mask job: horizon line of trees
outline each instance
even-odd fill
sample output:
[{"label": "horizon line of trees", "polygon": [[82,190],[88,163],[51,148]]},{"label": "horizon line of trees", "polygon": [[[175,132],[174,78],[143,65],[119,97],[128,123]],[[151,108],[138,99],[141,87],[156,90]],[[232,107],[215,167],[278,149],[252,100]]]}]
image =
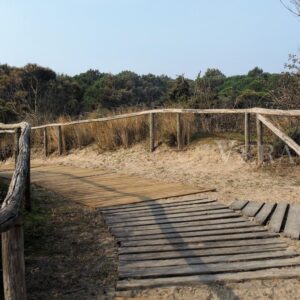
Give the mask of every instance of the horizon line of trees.
[{"label": "horizon line of trees", "polygon": [[13,122],[23,119],[38,120],[49,120],[54,119],[61,115],[67,115],[79,117],[88,112],[95,112],[102,113],[108,110],[113,110],[125,107],[142,107],[149,108],[161,106],[178,106],[186,108],[249,108],[254,106],[280,108],[299,108],[300,98],[300,61],[297,56],[291,55],[286,65],[287,71],[279,74],[265,72],[257,66],[244,75],[226,76],[218,69],[207,69],[203,75],[199,74],[195,80],[188,79],[181,75],[174,79],[164,75],[157,76],[152,74],[140,75],[130,71],[123,71],[117,74],[103,73],[98,70],[89,70],[83,73],[73,76],[58,74],[51,69],[34,64],[29,64],[20,68],[4,64],[0,65],[0,122]]}]

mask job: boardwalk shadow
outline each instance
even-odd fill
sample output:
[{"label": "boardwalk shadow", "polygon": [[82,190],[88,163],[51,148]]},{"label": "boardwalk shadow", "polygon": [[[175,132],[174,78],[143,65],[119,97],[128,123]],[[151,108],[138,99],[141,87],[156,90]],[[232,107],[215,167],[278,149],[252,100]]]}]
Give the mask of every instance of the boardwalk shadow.
[{"label": "boardwalk shadow", "polygon": [[[202,260],[200,256],[195,252],[195,250],[190,247],[189,243],[186,243],[177,228],[173,224],[171,220],[168,222],[169,219],[168,214],[165,209],[162,205],[156,202],[156,207],[155,211],[152,206],[148,205],[149,210],[152,212],[152,215],[156,220],[160,220],[163,215],[167,221],[163,224],[168,223],[168,229],[167,231],[163,225],[162,227],[160,222],[155,222],[156,225],[160,227],[161,233],[165,235],[165,239],[169,241],[169,245],[173,246],[173,250],[178,252],[178,256],[186,261],[186,265],[192,268],[195,265],[201,264],[206,269],[204,274],[191,274],[196,276],[208,274],[213,277],[213,273]],[[219,299],[231,299],[238,300],[239,298],[234,292],[231,288],[227,287],[224,283],[218,283],[217,278],[215,282],[209,283],[201,282],[199,278],[199,283],[207,285],[211,290]],[[180,245],[185,245],[184,256],[180,255],[183,251]],[[222,287],[226,292],[226,298],[223,291],[219,288],[218,288],[217,284],[222,286]],[[158,219],[156,212],[158,207],[161,212]],[[193,257],[193,264],[190,264],[188,258]],[[171,228],[172,230],[172,238],[169,238],[169,234]],[[179,241],[175,243],[172,243],[173,238]],[[196,281],[192,286],[196,286]],[[189,286],[187,283],[185,286]]]}]

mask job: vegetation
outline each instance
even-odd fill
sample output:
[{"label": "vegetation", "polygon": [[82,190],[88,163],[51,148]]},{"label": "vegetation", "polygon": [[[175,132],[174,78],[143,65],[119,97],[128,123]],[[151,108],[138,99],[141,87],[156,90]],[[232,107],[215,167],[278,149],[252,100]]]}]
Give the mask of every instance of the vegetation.
[{"label": "vegetation", "polygon": [[56,73],[52,70],[35,64],[29,64],[22,68],[18,68],[0,64],[0,122],[14,122],[25,118],[33,123],[41,123],[55,119],[60,116],[83,117],[86,113],[95,112],[99,114],[105,114],[110,110],[114,110],[126,107],[140,107],[177,106],[189,108],[242,108],[258,106],[263,107],[281,107],[286,108],[297,107],[300,91],[299,59],[295,56],[290,56],[290,62],[287,66],[288,72],[280,74],[270,74],[257,67],[249,71],[247,75],[241,75],[226,77],[219,69],[208,69],[203,75],[199,74],[195,80],[190,80],[181,75],[174,79],[164,75],[158,76],[151,74],[141,76],[130,71],[124,71],[116,75],[103,73],[97,70],[90,70],[75,76],[69,76]]}]

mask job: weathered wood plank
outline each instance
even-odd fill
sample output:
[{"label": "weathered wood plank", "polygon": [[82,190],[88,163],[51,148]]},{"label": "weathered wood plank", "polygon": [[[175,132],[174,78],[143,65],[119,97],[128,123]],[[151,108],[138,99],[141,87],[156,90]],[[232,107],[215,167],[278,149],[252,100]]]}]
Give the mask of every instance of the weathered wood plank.
[{"label": "weathered wood plank", "polygon": [[[204,209],[213,205],[221,206],[221,204],[213,204],[217,201],[197,202],[196,201],[189,204],[184,202],[181,206],[180,204],[176,205],[176,204],[172,206],[172,205],[167,206],[161,205],[147,209],[147,208],[134,211],[123,211],[111,213],[103,212],[104,215],[108,217],[115,216],[121,217],[126,216],[137,216],[156,215],[163,214],[166,212],[171,212],[171,213],[191,210],[200,207],[198,208]],[[224,204],[223,207],[225,207]]]},{"label": "weathered wood plank", "polygon": [[299,239],[300,235],[300,204],[291,204],[289,208],[286,223],[284,229],[284,235],[290,237],[294,239]]},{"label": "weathered wood plank", "polygon": [[267,270],[257,270],[249,272],[222,273],[218,274],[192,275],[194,276],[181,276],[162,278],[140,279],[136,279],[122,280],[118,281],[117,286],[117,290],[125,290],[139,288],[145,288],[165,286],[180,286],[180,285],[205,283],[216,282],[225,282],[247,280],[255,279],[259,280],[259,279],[296,278],[300,277],[300,267],[292,268],[271,268]]},{"label": "weathered wood plank", "polygon": [[272,213],[276,205],[275,203],[266,203],[255,217],[255,221],[259,223],[264,225],[266,224],[268,219]]},{"label": "weathered wood plank", "polygon": [[192,275],[209,274],[227,272],[235,272],[260,270],[265,269],[279,267],[285,267],[300,266],[300,256],[292,258],[280,259],[272,259],[261,261],[246,261],[226,263],[212,263],[193,265],[189,266],[153,268],[143,269],[138,269],[138,268],[124,272],[120,272],[119,275],[120,278],[150,278],[163,276],[164,277],[168,276],[181,275]]},{"label": "weathered wood plank", "polygon": [[216,202],[216,200],[211,200],[206,197],[202,197],[204,198],[190,199],[178,199],[174,198],[172,199],[167,199],[159,200],[161,199],[154,200],[150,200],[146,202],[136,204],[118,205],[117,205],[113,207],[103,208],[102,211],[106,213],[112,213],[125,211],[133,211],[137,209],[147,209],[152,208],[150,209],[157,207],[157,208],[166,207],[171,207],[177,205],[182,205],[186,204],[188,205],[191,203],[201,203],[202,200],[204,202],[202,203],[211,202]]},{"label": "weathered wood plank", "polygon": [[277,258],[286,258],[299,256],[299,254],[292,250],[272,250],[274,251],[260,252],[250,253],[236,254],[232,254],[213,256],[199,257],[189,257],[173,259],[153,260],[139,261],[131,262],[121,261],[118,269],[120,273],[124,272],[128,272],[138,268],[144,269],[147,268],[157,268],[171,266],[189,266],[195,264],[219,263],[222,262],[235,262],[240,261],[255,260]]},{"label": "weathered wood plank", "polygon": [[191,211],[183,212],[179,213],[181,212],[172,213],[166,212],[163,214],[155,215],[143,216],[139,217],[135,216],[134,217],[128,216],[127,218],[123,217],[115,216],[117,217],[107,217],[106,219],[106,223],[111,225],[112,224],[126,223],[137,222],[147,222],[152,221],[156,223],[159,220],[163,220],[173,218],[179,218],[193,216],[205,215],[227,213],[231,213],[231,210],[222,206],[217,206],[219,207],[212,208],[208,210],[209,209],[195,209]]},{"label": "weathered wood plank", "polygon": [[162,219],[155,221],[147,221],[127,222],[123,222],[118,224],[114,224],[115,228],[119,227],[123,227],[142,226],[147,225],[151,226],[152,225],[172,223],[172,225],[177,222],[179,223],[188,221],[205,220],[221,219],[226,218],[239,217],[240,215],[236,213],[230,212],[225,212],[223,213],[205,214],[201,214],[193,216],[184,217],[178,218],[168,218]]},{"label": "weathered wood plank", "polygon": [[119,254],[132,253],[154,252],[171,251],[176,250],[178,251],[183,250],[200,249],[207,248],[205,249],[220,247],[244,246],[257,245],[264,245],[270,243],[279,242],[278,239],[275,239],[270,236],[269,238],[246,239],[246,236],[241,239],[236,239],[225,241],[215,241],[199,242],[187,243],[187,242],[179,244],[171,245],[173,244],[165,245],[153,245],[149,246],[131,247],[123,247],[119,248]]},{"label": "weathered wood plank", "polygon": [[253,227],[226,229],[222,228],[222,229],[211,230],[199,231],[192,227],[190,232],[178,232],[176,231],[172,233],[164,233],[152,235],[147,235],[147,231],[144,232],[144,235],[135,236],[133,235],[122,237],[117,236],[117,240],[121,242],[132,241],[143,241],[148,240],[152,241],[158,239],[166,239],[179,238],[207,236],[213,237],[214,236],[223,235],[227,235],[240,233],[267,232],[265,228],[261,226],[251,226]]},{"label": "weathered wood plank", "polygon": [[163,230],[164,233],[166,229],[169,229],[187,228],[191,226],[200,226],[204,225],[221,224],[230,224],[242,222],[246,222],[246,219],[239,217],[234,216],[232,217],[218,219],[212,218],[213,219],[198,220],[175,223],[157,224],[153,225],[137,226],[139,227],[134,226],[130,226],[123,228],[124,227],[117,228],[111,227],[110,230],[115,234],[119,234],[122,232],[126,232],[130,233],[132,231],[142,231],[146,230],[146,231],[150,232],[153,230]]},{"label": "weathered wood plank", "polygon": [[237,222],[239,223],[219,224],[206,225],[191,226],[175,228],[162,229],[152,230],[138,230],[126,231],[120,230],[112,233],[118,238],[139,237],[145,237],[146,239],[150,239],[161,235],[170,234],[180,234],[184,233],[203,232],[207,232],[207,234],[212,231],[225,229],[229,229],[250,230],[250,228],[255,227],[255,224],[248,222]]},{"label": "weathered wood plank", "polygon": [[226,247],[226,243],[224,247],[208,248],[202,248],[200,249],[194,248],[179,250],[172,250],[164,252],[157,252],[125,254],[120,254],[119,257],[120,262],[136,262],[152,260],[161,260],[181,258],[196,257],[216,256],[225,255],[245,254],[250,253],[254,253],[269,252],[281,250],[282,251],[286,249],[287,245],[283,242],[279,242],[278,239],[273,241],[268,239],[265,244],[244,245],[230,246]]},{"label": "weathered wood plank", "polygon": [[229,208],[233,209],[234,210],[240,210],[244,208],[249,201],[247,200],[235,200],[234,202],[230,204]]},{"label": "weathered wood plank", "polygon": [[227,241],[242,240],[262,238],[273,238],[279,235],[265,231],[260,232],[237,233],[234,233],[221,235],[205,236],[181,237],[168,238],[164,238],[152,240],[132,240],[121,242],[121,247],[127,247],[129,248],[136,247],[139,249],[144,249],[148,246],[153,247],[157,245],[171,245],[189,243],[207,242],[216,241]]},{"label": "weathered wood plank", "polygon": [[268,225],[268,228],[273,232],[280,232],[282,227],[284,218],[288,207],[288,204],[286,203],[279,203],[276,207],[276,208],[272,216]]},{"label": "weathered wood plank", "polygon": [[250,201],[242,210],[242,213],[247,216],[250,217],[254,217],[262,207],[265,204],[263,203],[262,203],[254,201]]}]

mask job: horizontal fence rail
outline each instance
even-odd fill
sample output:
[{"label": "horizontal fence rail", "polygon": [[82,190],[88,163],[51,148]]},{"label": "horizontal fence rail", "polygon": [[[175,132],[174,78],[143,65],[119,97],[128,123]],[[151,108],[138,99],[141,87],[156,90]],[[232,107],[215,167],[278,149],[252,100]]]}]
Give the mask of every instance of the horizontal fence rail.
[{"label": "horizontal fence rail", "polygon": [[253,108],[248,109],[156,109],[130,113],[100,118],[94,119],[81,120],[64,123],[54,123],[37,126],[33,126],[32,130],[40,129],[48,127],[52,127],[67,126],[73,125],[90,123],[97,122],[102,122],[114,120],[130,118],[145,115],[151,114],[168,113],[182,113],[187,114],[185,113],[200,114],[246,114],[244,113],[257,114],[269,115],[280,116],[300,116],[300,110],[283,110],[275,109]]}]

